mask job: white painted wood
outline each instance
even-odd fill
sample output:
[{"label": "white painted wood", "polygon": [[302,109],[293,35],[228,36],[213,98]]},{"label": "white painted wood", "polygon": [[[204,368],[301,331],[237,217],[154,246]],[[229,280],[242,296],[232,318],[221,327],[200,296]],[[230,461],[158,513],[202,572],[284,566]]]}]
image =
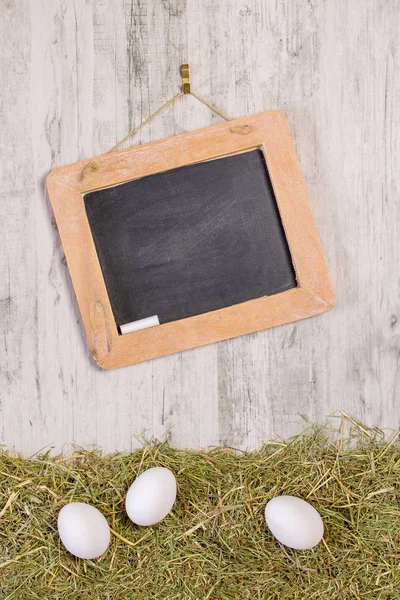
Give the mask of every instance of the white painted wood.
[{"label": "white painted wood", "polygon": [[[300,413],[319,421],[341,408],[369,424],[392,428],[400,425],[400,147],[399,0],[321,0],[277,2],[258,0],[142,0],[110,1],[16,0],[1,3],[0,138],[1,158],[0,327],[1,337],[0,440],[10,449],[29,454],[51,444],[57,451],[67,444],[96,445],[109,450],[137,447],[140,437],[161,439],[168,433],[175,446],[201,447],[222,443],[241,448],[255,447],[271,436],[287,437],[302,428]],[[44,189],[44,179],[50,168],[104,152],[180,88],[179,64],[189,61],[193,88],[234,117],[274,108],[285,111],[290,121],[338,298],[338,308],[324,316],[116,371],[102,372],[90,360],[61,246]],[[215,123],[218,118],[189,96],[143,130],[136,142],[144,142]]]}]

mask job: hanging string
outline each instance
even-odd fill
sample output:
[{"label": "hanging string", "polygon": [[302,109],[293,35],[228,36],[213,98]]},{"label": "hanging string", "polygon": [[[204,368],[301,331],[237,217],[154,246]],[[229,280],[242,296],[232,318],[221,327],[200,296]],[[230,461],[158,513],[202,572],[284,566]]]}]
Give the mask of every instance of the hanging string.
[{"label": "hanging string", "polygon": [[196,93],[197,92],[190,91],[189,94],[190,94],[199,101],[205,105],[212,111],[216,114],[218,115],[226,121],[228,121],[233,120],[233,117],[231,117],[227,116],[224,112],[213,104],[211,103],[205,98]]},{"label": "hanging string", "polygon": [[179,99],[185,95],[191,95],[206,106],[217,115],[227,121],[234,120],[228,116],[220,109],[214,105],[205,98],[190,89],[189,70],[188,65],[182,65],[182,76],[183,84],[182,91],[178,93],[169,100],[138,125],[130,131],[109,150],[108,153],[116,151],[129,139],[135,136],[142,128],[148,124],[162,112],[176,103]]},{"label": "hanging string", "polygon": [[108,150],[107,154],[113,152],[119,149],[129,138],[133,137],[144,127],[148,124],[162,112],[172,105],[176,103],[179,98],[185,94],[183,92],[179,92],[154,112],[137,126],[131,130],[109,150]]}]

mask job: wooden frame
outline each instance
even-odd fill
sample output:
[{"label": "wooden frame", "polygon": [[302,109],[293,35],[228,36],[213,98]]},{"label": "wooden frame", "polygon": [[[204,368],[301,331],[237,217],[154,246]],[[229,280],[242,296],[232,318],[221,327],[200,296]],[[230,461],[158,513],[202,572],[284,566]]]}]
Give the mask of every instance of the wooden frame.
[{"label": "wooden frame", "polygon": [[[335,298],[286,117],[275,110],[255,115],[102,156],[55,169],[47,177],[47,186],[90,346],[95,360],[105,370],[132,364],[268,328],[326,312],[334,306]],[[124,335],[119,334],[114,318],[85,210],[83,195],[89,191],[117,185],[130,180],[183,166],[255,149],[263,150],[295,269],[298,286],[285,292],[248,301],[243,303]]]}]

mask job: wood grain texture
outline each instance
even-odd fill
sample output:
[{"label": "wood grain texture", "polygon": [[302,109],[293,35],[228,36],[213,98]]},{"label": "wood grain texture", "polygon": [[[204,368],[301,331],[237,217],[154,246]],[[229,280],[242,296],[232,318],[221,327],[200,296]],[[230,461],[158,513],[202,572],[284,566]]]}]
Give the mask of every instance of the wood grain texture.
[{"label": "wood grain texture", "polygon": [[[168,431],[175,445],[196,447],[222,443],[242,448],[258,446],[267,436],[288,436],[302,428],[300,414],[319,421],[340,407],[368,423],[391,428],[400,426],[400,202],[400,145],[399,0],[315,0],[284,3],[241,0],[146,0],[66,2],[62,0],[17,0],[1,3],[1,163],[1,249],[0,312],[1,336],[0,438],[9,448],[29,453],[52,443],[58,450],[66,443],[97,444],[108,450],[134,448],[141,433],[161,439]],[[181,81],[177,66],[186,61],[190,64],[192,87],[234,117],[275,109],[285,112],[290,122],[315,217],[338,298],[338,308],[324,316],[117,371],[103,373],[91,363],[60,243],[44,188],[44,179],[52,168],[103,153],[178,90]],[[144,130],[135,142],[154,140],[219,122],[217,118],[191,97],[187,97]]]}]

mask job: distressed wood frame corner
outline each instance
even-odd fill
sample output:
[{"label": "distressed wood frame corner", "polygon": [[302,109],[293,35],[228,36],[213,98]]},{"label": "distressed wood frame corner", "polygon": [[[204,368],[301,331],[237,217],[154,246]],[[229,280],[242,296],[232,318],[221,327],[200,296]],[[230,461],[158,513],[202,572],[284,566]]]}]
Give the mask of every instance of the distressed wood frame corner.
[{"label": "distressed wood frame corner", "polygon": [[[281,112],[270,111],[117,152],[55,169],[47,177],[47,187],[92,354],[97,363],[104,369],[117,368],[265,329],[323,313],[331,309],[335,303],[335,297],[287,121]],[[88,192],[117,185],[135,179],[184,166],[257,149],[263,151],[293,262],[298,284],[296,288],[271,296],[267,296],[232,306],[124,335],[118,332],[84,206],[83,195]]]}]

